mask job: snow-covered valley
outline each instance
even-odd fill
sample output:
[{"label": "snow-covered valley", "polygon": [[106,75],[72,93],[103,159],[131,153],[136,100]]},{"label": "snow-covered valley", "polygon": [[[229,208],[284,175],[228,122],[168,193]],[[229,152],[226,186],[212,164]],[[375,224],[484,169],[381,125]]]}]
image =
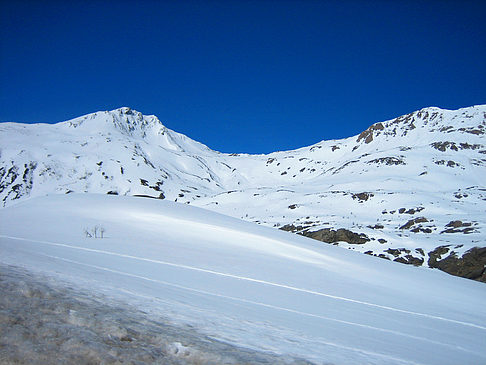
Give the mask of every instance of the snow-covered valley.
[{"label": "snow-covered valley", "polygon": [[[181,328],[193,330],[197,337],[185,336],[182,341],[173,336],[156,344],[167,362],[210,363],[278,363],[306,361],[321,364],[477,364],[486,362],[486,293],[482,283],[448,275],[440,271],[397,264],[292,234],[193,207],[164,200],[94,194],[59,194],[29,199],[0,210],[0,263],[18,274],[50,278],[46,282],[68,285],[76,292],[93,294],[93,300],[103,297],[107,304],[124,303],[146,313],[149,318]],[[125,324],[114,324],[107,330],[102,326],[100,338],[117,342],[130,335],[135,345],[139,338],[129,334],[140,329]],[[2,343],[25,340],[27,336],[13,326],[20,321],[5,320],[5,309],[2,305]],[[178,343],[182,353],[202,354],[198,359],[173,356],[167,349],[170,343]],[[43,356],[54,348],[73,345],[60,338],[46,348],[37,347],[38,355]],[[74,323],[78,330],[90,331],[85,314],[80,314],[84,319]],[[71,308],[76,317],[75,304],[59,308],[61,315]],[[115,364],[117,346],[111,358]],[[154,331],[151,323],[147,331]]]}]

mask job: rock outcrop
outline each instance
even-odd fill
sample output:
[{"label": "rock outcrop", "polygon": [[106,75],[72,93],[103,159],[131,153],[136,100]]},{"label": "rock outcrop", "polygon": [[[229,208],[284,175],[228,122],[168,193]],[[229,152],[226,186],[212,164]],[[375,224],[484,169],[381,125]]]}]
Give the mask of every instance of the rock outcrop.
[{"label": "rock outcrop", "polygon": [[433,251],[429,253],[428,265],[433,268],[437,268],[452,275],[468,278],[486,283],[486,247],[475,247],[469,250],[460,258],[453,250],[446,258],[442,259],[442,256],[446,254],[450,251],[450,248],[446,246],[439,246]]},{"label": "rock outcrop", "polygon": [[311,231],[302,227],[297,227],[293,225],[287,225],[280,228],[283,230],[288,231],[295,232],[304,236],[321,241],[327,243],[331,243],[346,242],[350,244],[355,244],[359,245],[371,241],[365,234],[356,233],[346,229],[342,228],[335,230],[327,228],[315,231]]}]

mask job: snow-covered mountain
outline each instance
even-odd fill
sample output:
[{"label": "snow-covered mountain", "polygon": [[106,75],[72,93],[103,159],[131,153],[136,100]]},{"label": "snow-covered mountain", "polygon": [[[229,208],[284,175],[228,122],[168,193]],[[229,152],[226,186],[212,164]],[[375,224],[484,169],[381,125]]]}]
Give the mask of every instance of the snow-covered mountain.
[{"label": "snow-covered mountain", "polygon": [[48,194],[89,193],[150,196],[194,205],[246,220],[299,233],[347,248],[405,263],[436,267],[454,274],[485,281],[486,245],[486,155],[486,106],[475,106],[454,111],[428,108],[388,121],[374,124],[359,135],[341,140],[325,141],[293,151],[277,152],[266,155],[226,154],[220,153],[167,128],[154,116],[146,116],[128,108],[99,112],[54,125],[0,123],[0,202],[6,207],[29,198]]}]

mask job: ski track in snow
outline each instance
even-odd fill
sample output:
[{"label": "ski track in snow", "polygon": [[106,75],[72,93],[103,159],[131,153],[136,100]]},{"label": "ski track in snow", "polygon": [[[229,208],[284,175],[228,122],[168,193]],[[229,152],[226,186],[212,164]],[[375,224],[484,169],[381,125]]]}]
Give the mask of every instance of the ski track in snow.
[{"label": "ski track in snow", "polygon": [[[282,311],[319,319],[336,322],[353,326],[360,327],[410,338],[427,342],[442,346],[449,347],[456,349],[459,347],[435,341],[422,337],[410,335],[405,333],[357,323],[314,314],[291,309],[264,303],[210,292],[180,285],[161,280],[154,279],[117,270],[110,269],[105,267],[85,263],[52,255],[40,254],[53,259],[59,260],[108,272],[131,277],[172,287],[205,295],[231,300]],[[365,354],[378,356],[388,358],[395,360],[401,360],[396,358],[385,355],[356,348],[341,345],[320,340],[319,342],[324,344],[349,350],[361,352]],[[130,294],[137,295],[139,294],[128,291]],[[466,353],[471,351],[464,350]],[[416,363],[407,361],[407,363]]]},{"label": "ski track in snow", "polygon": [[[61,243],[29,239],[4,235],[0,235],[0,237],[16,240],[32,242],[54,246],[58,246],[78,250],[97,253],[124,258],[180,268],[234,279],[247,281],[309,294],[357,304],[381,309],[396,312],[442,321],[448,322],[470,327],[486,330],[486,327],[471,323],[433,315],[429,314],[405,310],[388,306],[371,303],[310,290],[248,277],[234,275],[196,267],[157,260],[102,250],[88,248]],[[54,258],[88,266],[99,269],[115,273],[134,277],[176,287],[187,290],[234,300],[238,300],[252,304],[266,306],[291,312],[295,312],[292,310],[273,306],[262,303],[247,301],[246,300],[198,290],[177,285],[162,281],[102,267],[78,262],[59,257],[51,256]],[[393,333],[396,332],[345,321],[334,320],[340,322]],[[297,313],[324,319],[330,319],[302,312],[295,311]],[[425,339],[397,332],[395,333],[405,336],[425,340]]]},{"label": "ski track in snow", "polygon": [[[157,283],[196,293],[245,303],[268,308],[279,310],[310,317],[333,321],[341,323],[389,333],[411,338],[421,340],[448,347],[458,348],[456,346],[452,346],[434,341],[429,340],[425,338],[409,335],[399,332],[356,323],[352,322],[339,320],[322,316],[290,309],[249,300],[209,292],[179,285],[138,275],[128,273],[99,266],[84,263],[56,256],[41,254],[42,255],[51,258],[92,268],[139,279]],[[358,348],[346,346],[322,340],[318,340],[319,343],[330,346],[342,349],[349,350],[360,353],[394,361],[406,364],[411,364],[420,365],[420,363],[410,361],[379,353],[373,352]],[[137,295],[136,293],[129,292],[132,294]]]}]

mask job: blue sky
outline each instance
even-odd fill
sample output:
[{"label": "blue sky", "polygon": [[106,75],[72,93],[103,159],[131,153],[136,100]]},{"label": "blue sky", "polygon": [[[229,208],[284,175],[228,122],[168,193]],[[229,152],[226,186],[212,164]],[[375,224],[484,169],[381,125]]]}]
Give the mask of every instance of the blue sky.
[{"label": "blue sky", "polygon": [[147,114],[156,114],[166,126],[222,152],[265,153],[302,147],[324,140],[342,138],[357,134],[375,122],[389,119],[428,106],[452,109],[486,103],[486,1],[480,1],[195,1],[0,1],[0,121],[58,122],[95,111],[127,106]]}]

